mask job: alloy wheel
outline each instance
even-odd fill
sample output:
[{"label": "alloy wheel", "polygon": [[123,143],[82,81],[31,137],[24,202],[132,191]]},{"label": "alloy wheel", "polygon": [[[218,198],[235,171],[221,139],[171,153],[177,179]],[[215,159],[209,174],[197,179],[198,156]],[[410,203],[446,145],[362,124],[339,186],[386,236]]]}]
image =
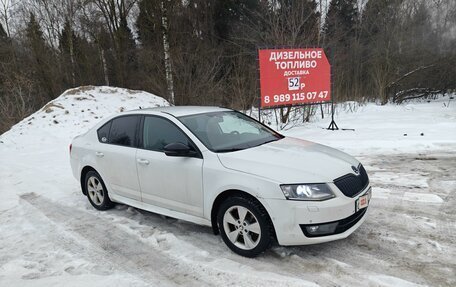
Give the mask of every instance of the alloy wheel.
[{"label": "alloy wheel", "polygon": [[104,193],[103,186],[97,177],[93,176],[91,176],[87,181],[87,191],[89,196],[93,203],[97,205],[101,205],[103,202],[104,197]]},{"label": "alloy wheel", "polygon": [[242,206],[236,205],[227,209],[223,217],[224,230],[229,240],[237,247],[244,250],[250,250],[255,248],[259,244],[261,237],[261,230],[260,225],[256,217],[250,210]]}]

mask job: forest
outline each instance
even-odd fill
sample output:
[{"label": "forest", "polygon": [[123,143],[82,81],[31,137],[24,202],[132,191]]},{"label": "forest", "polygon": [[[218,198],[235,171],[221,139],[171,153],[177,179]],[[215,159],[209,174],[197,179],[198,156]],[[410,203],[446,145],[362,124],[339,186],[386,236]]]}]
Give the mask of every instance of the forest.
[{"label": "forest", "polygon": [[0,0],[0,134],[69,88],[88,85],[106,85],[147,91],[163,97],[175,105],[215,105],[247,110],[258,105],[259,91],[257,56],[260,48],[290,48],[323,47],[331,62],[333,78],[333,95],[336,102],[347,101],[389,103],[401,103],[409,99],[453,92],[456,86],[456,1],[447,0],[236,0]]}]

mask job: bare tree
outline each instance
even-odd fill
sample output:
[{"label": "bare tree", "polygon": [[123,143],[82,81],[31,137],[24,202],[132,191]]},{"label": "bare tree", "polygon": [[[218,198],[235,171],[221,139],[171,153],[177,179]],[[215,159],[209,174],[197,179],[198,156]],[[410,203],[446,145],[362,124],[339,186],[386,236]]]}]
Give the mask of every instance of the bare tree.
[{"label": "bare tree", "polygon": [[10,20],[11,22],[11,14],[14,10],[14,6],[15,6],[19,3],[15,2],[12,2],[12,0],[0,0],[0,23],[3,23],[6,33],[8,37],[11,37]]},{"label": "bare tree", "polygon": [[175,104],[174,93],[174,86],[173,75],[170,50],[169,39],[169,31],[168,18],[168,14],[165,2],[166,0],[161,0],[160,4],[161,16],[162,30],[163,44],[164,58],[166,77],[167,86],[167,90],[169,102],[173,105]]}]

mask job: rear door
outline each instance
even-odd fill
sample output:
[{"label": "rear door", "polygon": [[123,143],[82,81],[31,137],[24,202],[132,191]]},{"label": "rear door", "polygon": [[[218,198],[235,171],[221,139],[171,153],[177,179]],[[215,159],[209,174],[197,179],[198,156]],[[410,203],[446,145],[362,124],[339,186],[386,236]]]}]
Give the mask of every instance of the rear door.
[{"label": "rear door", "polygon": [[137,166],[143,201],[146,203],[180,212],[197,216],[203,216],[203,199],[202,176],[203,159],[200,153],[194,157],[175,157],[167,156],[163,150],[164,146],[170,143],[180,142],[192,147],[197,151],[199,150],[180,128],[170,120],[159,116],[145,116],[143,121],[140,147],[137,152]]},{"label": "rear door", "polygon": [[100,143],[95,153],[97,160],[97,167],[104,180],[110,187],[109,191],[118,195],[140,201],[141,197],[136,168],[136,154],[138,142],[138,132],[140,119],[140,115],[128,115],[115,118],[103,126],[98,131],[98,136]]}]

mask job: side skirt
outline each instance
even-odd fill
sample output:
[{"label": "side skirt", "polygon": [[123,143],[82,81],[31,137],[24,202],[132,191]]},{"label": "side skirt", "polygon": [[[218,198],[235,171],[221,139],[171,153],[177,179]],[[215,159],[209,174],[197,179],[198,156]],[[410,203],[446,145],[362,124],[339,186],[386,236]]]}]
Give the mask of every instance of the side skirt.
[{"label": "side skirt", "polygon": [[128,205],[137,208],[166,216],[191,222],[196,224],[208,226],[212,226],[211,221],[204,218],[186,214],[168,209],[148,204],[121,196],[110,193],[109,196],[112,201],[119,203]]}]

